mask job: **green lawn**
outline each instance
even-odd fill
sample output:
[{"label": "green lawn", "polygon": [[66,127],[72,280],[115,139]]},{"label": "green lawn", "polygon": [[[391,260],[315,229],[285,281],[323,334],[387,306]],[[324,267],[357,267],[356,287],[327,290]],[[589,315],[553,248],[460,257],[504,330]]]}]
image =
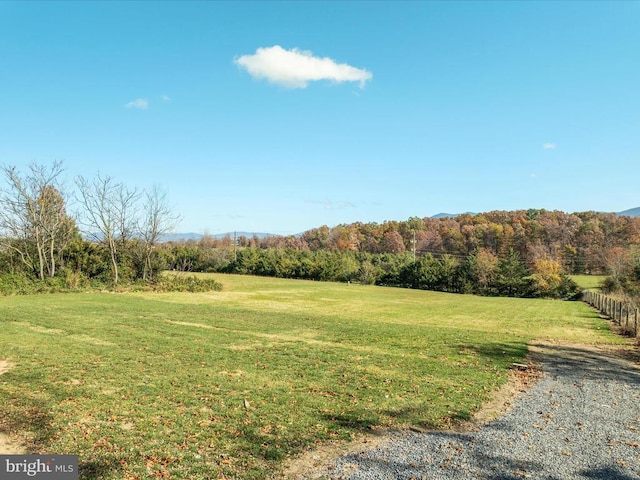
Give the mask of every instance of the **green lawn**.
[{"label": "green lawn", "polygon": [[570,277],[581,287],[584,289],[600,289],[603,282],[607,277],[604,275],[571,275]]},{"label": "green lawn", "polygon": [[441,427],[471,415],[505,379],[510,364],[522,360],[531,339],[558,339],[576,342],[623,343],[591,309],[579,302],[476,297],[391,288],[251,277],[215,275],[225,285],[224,291],[201,294],[173,293],[89,293],[0,297],[0,358],[11,361],[15,367],[0,377],[0,431],[19,432],[32,452],[79,454],[82,478],[126,479],[159,478],[194,479],[237,478],[267,478],[278,472],[285,458],[332,439],[347,439],[372,427]]}]

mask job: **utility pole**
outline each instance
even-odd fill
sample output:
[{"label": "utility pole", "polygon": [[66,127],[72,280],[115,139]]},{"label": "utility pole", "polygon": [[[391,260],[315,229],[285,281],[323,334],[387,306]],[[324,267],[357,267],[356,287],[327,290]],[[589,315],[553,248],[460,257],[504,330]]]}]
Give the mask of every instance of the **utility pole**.
[{"label": "utility pole", "polygon": [[233,243],[234,247],[234,262],[238,261],[237,260],[237,248],[236,250],[237,242],[237,234],[235,230],[234,232],[234,239]]},{"label": "utility pole", "polygon": [[411,241],[412,246],[413,258],[414,264],[416,260],[416,236],[415,229],[412,230],[413,237]]}]

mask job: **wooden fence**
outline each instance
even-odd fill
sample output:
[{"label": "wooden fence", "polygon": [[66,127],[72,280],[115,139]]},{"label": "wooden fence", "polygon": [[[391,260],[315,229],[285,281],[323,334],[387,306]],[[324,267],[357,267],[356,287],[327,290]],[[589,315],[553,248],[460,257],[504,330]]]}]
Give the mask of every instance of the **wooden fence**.
[{"label": "wooden fence", "polygon": [[592,306],[611,319],[615,323],[619,325],[626,334],[637,337],[640,332],[640,318],[639,309],[627,302],[593,291],[584,291],[582,299],[588,304]]}]

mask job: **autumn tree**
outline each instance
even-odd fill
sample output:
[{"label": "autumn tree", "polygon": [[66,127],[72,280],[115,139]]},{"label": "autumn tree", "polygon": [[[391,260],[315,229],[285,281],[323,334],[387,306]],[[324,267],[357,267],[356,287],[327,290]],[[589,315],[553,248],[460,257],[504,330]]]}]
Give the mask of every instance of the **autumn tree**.
[{"label": "autumn tree", "polygon": [[617,247],[613,247],[605,251],[604,258],[609,276],[617,280],[624,276],[632,269],[633,259],[631,252],[628,248]]},{"label": "autumn tree", "polygon": [[329,244],[330,228],[325,225],[308,231],[306,231],[302,236],[306,242],[311,250],[319,250],[329,248]]},{"label": "autumn tree", "polygon": [[61,162],[54,162],[50,167],[33,163],[29,167],[29,171],[24,174],[18,171],[16,167],[1,167],[8,184],[0,192],[0,227],[2,231],[3,245],[17,254],[25,266],[35,272],[39,279],[55,276],[62,250],[75,233],[75,221],[66,213],[66,203],[60,185],[59,178],[63,170]]},{"label": "autumn tree", "polygon": [[547,296],[558,288],[562,282],[563,278],[563,271],[561,263],[551,258],[538,258],[533,263],[531,279],[532,279],[532,285],[538,296]]},{"label": "autumn tree", "polygon": [[67,246],[78,234],[75,220],[66,213],[65,201],[60,190],[52,185],[47,185],[42,189],[38,198],[38,203],[40,210],[39,215],[41,223],[44,241],[45,264],[48,276],[52,277],[56,275],[57,267],[61,260],[62,254]]},{"label": "autumn tree", "polygon": [[471,279],[474,283],[479,293],[488,293],[496,277],[499,261],[498,257],[489,250],[485,248],[477,250],[474,255],[469,258],[469,272]]},{"label": "autumn tree", "polygon": [[398,231],[391,231],[384,233],[381,243],[381,247],[384,252],[389,253],[401,253],[405,251],[405,247],[404,242],[402,237]]}]

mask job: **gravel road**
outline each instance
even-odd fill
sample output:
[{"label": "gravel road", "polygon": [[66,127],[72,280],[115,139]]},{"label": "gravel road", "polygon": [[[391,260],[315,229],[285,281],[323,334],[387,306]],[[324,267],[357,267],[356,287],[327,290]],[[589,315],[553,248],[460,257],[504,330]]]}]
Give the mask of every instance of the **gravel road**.
[{"label": "gravel road", "polygon": [[540,380],[513,402],[513,407],[504,415],[474,431],[463,433],[444,431],[421,433],[410,432],[393,434],[375,449],[357,451],[337,459],[324,471],[315,473],[312,478],[345,479],[406,479],[457,480],[464,479],[505,480],[529,478],[550,480],[573,479],[629,480],[640,479],[640,371],[636,360],[625,359],[603,348],[569,345],[545,345],[536,346],[536,358],[544,372]]}]

